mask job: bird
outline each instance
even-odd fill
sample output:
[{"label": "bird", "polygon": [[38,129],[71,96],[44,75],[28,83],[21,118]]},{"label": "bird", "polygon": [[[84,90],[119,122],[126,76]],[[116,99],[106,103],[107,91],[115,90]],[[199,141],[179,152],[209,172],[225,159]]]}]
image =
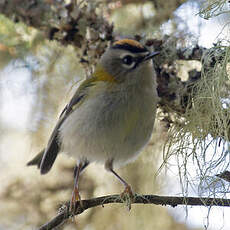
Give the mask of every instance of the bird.
[{"label": "bird", "polygon": [[41,174],[45,174],[49,172],[53,165],[59,153],[63,152],[74,158],[77,162],[74,175],[74,188],[71,200],[71,206],[73,206],[76,200],[81,201],[79,190],[79,181],[80,173],[92,162],[100,163],[104,164],[106,170],[112,173],[124,186],[124,192],[121,194],[128,193],[131,197],[133,194],[131,186],[114,169],[125,165],[130,162],[134,161],[149,141],[153,130],[158,100],[156,76],[153,65],[153,59],[160,52],[151,52],[143,44],[133,39],[125,38],[114,42],[109,46],[98,62],[91,77],[83,81],[78,88],[70,101],[65,107],[61,114],[45,148],[40,153],[27,163],[28,166],[35,165],[39,168]]}]

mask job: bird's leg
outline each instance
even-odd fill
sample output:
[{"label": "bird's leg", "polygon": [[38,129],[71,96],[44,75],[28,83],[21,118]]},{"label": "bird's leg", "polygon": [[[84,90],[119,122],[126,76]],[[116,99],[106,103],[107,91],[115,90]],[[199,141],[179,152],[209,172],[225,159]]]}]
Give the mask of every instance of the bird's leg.
[{"label": "bird's leg", "polygon": [[[82,163],[82,166],[80,170],[80,172],[81,174],[83,170],[88,166],[90,162],[88,160],[84,160]],[[76,165],[74,169],[74,179],[76,177],[77,171],[78,170],[78,166]]]},{"label": "bird's leg", "polygon": [[[113,160],[107,160],[105,164],[105,168],[116,176],[119,180],[124,186],[125,188],[123,192],[121,194],[121,198],[126,198],[128,195],[128,199],[131,201],[133,200],[134,196],[134,194],[132,190],[130,185],[121,177],[114,171],[113,166]],[[131,203],[130,201],[128,205],[130,211],[131,208]]]},{"label": "bird's leg", "polygon": [[75,202],[78,201],[80,202],[81,207],[83,206],[82,203],[79,191],[79,181],[80,173],[88,166],[89,162],[90,161],[85,160],[83,163],[82,161],[77,165],[75,166],[74,173],[74,188],[72,194],[70,205],[70,213],[71,211],[74,215],[75,207]]},{"label": "bird's leg", "polygon": [[71,199],[70,204],[70,212],[74,214],[75,208],[76,208],[75,206],[75,202],[78,201],[79,201],[81,206],[82,206],[81,197],[80,198],[79,187],[79,180],[80,172],[82,167],[82,163],[81,162],[75,167],[74,172],[75,176],[74,177],[74,188],[73,190]]}]

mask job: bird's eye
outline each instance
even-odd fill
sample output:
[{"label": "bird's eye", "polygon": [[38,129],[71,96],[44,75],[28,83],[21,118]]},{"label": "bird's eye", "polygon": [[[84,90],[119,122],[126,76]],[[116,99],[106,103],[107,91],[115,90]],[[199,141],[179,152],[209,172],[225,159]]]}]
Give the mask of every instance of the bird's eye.
[{"label": "bird's eye", "polygon": [[134,58],[130,55],[126,55],[122,60],[123,64],[128,65],[129,65],[129,66],[133,64],[134,60]]}]

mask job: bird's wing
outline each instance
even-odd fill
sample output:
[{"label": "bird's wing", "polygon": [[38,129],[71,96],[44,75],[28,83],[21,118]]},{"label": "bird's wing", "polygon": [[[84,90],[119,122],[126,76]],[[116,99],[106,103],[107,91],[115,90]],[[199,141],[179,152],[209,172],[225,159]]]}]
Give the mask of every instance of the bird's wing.
[{"label": "bird's wing", "polygon": [[76,92],[70,101],[65,107],[61,114],[57,123],[54,129],[48,142],[48,144],[44,152],[41,162],[40,166],[40,170],[41,174],[46,174],[51,168],[56,158],[59,151],[60,151],[61,141],[59,137],[59,129],[63,123],[74,110],[84,102],[84,100],[88,94],[87,93],[88,89],[92,86],[94,85],[95,79],[91,78],[86,80],[81,84]]},{"label": "bird's wing", "polygon": [[45,149],[42,150],[31,160],[27,163],[27,166],[37,166],[38,168],[39,169],[40,169],[41,161],[45,151]]}]

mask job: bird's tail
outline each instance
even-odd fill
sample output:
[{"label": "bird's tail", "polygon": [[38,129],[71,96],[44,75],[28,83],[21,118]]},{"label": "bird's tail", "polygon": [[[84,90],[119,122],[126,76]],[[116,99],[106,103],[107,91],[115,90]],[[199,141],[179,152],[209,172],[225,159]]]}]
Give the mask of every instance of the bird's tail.
[{"label": "bird's tail", "polygon": [[45,151],[45,149],[42,150],[31,160],[27,163],[27,166],[37,166],[39,170],[40,168],[41,163],[43,156],[43,155]]}]

